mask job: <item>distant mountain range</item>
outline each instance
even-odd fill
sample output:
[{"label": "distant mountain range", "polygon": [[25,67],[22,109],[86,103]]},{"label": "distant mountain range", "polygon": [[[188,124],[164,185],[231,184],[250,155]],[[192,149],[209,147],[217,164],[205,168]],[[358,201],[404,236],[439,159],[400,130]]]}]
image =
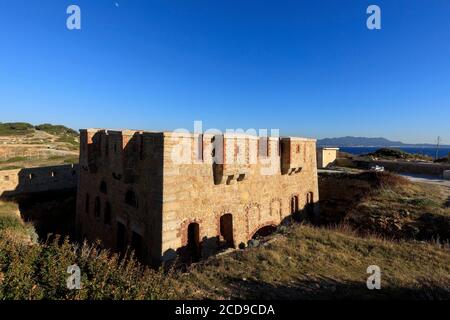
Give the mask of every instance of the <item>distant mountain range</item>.
[{"label": "distant mountain range", "polygon": [[[422,148],[431,147],[436,147],[436,144],[410,144],[404,143],[400,141],[392,141],[385,138],[375,138],[361,137],[345,136],[347,137],[331,138],[326,138],[317,140],[317,145],[323,147],[418,147]],[[450,145],[441,145],[441,147],[450,148]]]}]

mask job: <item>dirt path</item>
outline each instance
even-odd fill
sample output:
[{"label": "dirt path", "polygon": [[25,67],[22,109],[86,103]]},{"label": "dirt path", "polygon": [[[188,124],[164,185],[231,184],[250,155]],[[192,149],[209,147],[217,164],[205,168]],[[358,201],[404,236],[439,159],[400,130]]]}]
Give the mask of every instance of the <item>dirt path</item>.
[{"label": "dirt path", "polygon": [[428,176],[409,174],[400,174],[403,176],[409,179],[410,181],[415,182],[420,182],[424,183],[435,184],[443,186],[450,188],[450,180],[445,180]]}]

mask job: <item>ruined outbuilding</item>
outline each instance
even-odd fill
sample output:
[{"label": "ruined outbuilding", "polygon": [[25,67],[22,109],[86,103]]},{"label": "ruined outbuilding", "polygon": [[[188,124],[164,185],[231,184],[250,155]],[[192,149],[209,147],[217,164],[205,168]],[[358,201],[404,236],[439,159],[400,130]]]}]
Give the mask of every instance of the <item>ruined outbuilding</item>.
[{"label": "ruined outbuilding", "polygon": [[318,168],[326,168],[335,164],[337,158],[337,154],[339,150],[339,148],[327,147],[322,147],[317,149],[317,160]]}]

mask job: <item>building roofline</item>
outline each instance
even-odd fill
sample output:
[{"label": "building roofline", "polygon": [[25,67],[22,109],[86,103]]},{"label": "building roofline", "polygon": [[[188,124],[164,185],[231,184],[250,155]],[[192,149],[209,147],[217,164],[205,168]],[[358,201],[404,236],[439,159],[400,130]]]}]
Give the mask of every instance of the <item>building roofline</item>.
[{"label": "building roofline", "polygon": [[[164,135],[164,137],[178,137],[176,138],[185,137],[197,137],[202,134],[206,137],[213,137],[217,135],[222,135],[226,138],[243,138],[254,139],[256,140],[263,136],[259,136],[245,133],[227,132],[214,134],[209,132],[204,133],[196,133],[185,131],[186,132],[168,131],[157,131],[141,130],[119,129],[92,128],[86,128],[84,129],[79,129],[80,133],[85,132],[90,133],[103,132],[106,134],[120,134],[124,135],[145,134],[157,134]],[[268,140],[289,139],[295,141],[307,141],[316,142],[317,140],[312,138],[291,136],[281,136],[279,137],[267,136]]]}]

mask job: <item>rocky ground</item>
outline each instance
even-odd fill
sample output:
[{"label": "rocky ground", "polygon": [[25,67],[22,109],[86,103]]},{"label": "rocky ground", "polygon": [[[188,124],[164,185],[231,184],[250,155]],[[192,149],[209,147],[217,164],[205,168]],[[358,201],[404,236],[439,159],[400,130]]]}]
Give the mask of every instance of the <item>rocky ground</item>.
[{"label": "rocky ground", "polygon": [[364,172],[366,173],[324,173],[320,175],[320,185],[322,225],[347,224],[362,233],[373,233],[392,238],[400,239],[433,240],[446,241],[450,240],[450,188],[444,185],[425,183],[415,183],[403,177],[388,173]]}]

